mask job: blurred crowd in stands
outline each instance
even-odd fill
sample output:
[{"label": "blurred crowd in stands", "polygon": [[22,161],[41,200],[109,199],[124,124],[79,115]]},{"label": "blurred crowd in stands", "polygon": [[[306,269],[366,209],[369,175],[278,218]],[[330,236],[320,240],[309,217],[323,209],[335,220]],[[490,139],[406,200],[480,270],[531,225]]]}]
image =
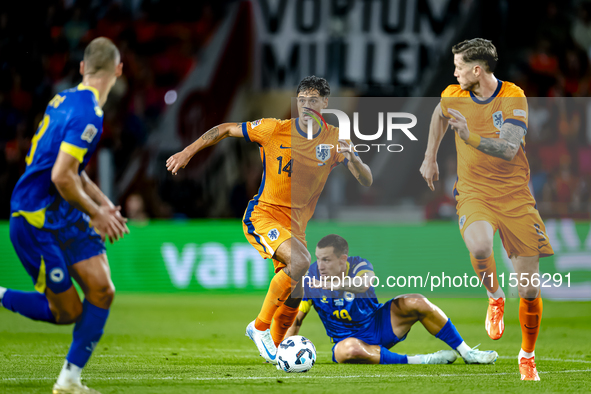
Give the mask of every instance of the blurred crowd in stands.
[{"label": "blurred crowd in stands", "polygon": [[[125,1],[56,0],[35,3],[35,12],[27,2],[3,2],[0,6],[0,219],[8,219],[11,192],[24,168],[24,158],[47,103],[55,93],[74,86],[80,82],[79,65],[85,45],[96,36],[105,36],[113,39],[121,51],[124,74],[111,93],[106,107],[101,148],[108,147],[113,152],[116,178],[120,178],[133,157],[146,154],[144,147],[150,132],[154,129],[166,105],[164,97],[168,91],[177,88],[198,59],[197,55],[224,16],[228,1],[196,2],[188,9],[182,0],[156,1]],[[561,3],[552,1],[545,3],[542,20],[537,21],[538,31],[528,36],[528,44],[516,51],[505,78],[522,87],[529,98],[529,126],[526,149],[531,168],[531,187],[543,217],[591,218],[591,100],[581,98],[591,96],[591,1],[563,8]],[[208,216],[206,208],[180,212],[166,183],[159,183],[146,177],[140,177],[118,197],[128,216],[141,222],[152,218]],[[445,219],[455,217],[455,204],[450,194],[455,178],[455,157],[440,163],[442,186],[439,192],[424,201],[427,219]],[[241,216],[246,196],[251,196],[253,187],[237,186],[237,196],[232,202],[231,215]],[[87,169],[90,176],[96,178],[96,156]],[[186,187],[187,198],[198,198],[199,190]]]},{"label": "blurred crowd in stands", "polygon": [[[114,155],[115,178],[120,178],[128,164],[135,155],[141,155],[150,131],[154,129],[166,104],[164,99],[166,92],[178,86],[193,66],[199,50],[208,39],[223,16],[224,2],[198,2],[188,7],[178,0],[153,2],[149,1],[133,2],[137,7],[125,7],[119,2],[99,1],[66,1],[57,0],[44,2],[1,2],[0,11],[0,218],[8,218],[11,192],[25,166],[24,159],[30,146],[30,142],[48,102],[54,94],[77,85],[81,80],[79,68],[85,46],[95,37],[104,36],[111,38],[120,50],[124,64],[123,75],[111,92],[105,108],[104,128],[99,149],[109,147]],[[141,179],[120,197],[120,203],[130,199],[128,210],[135,214],[139,206],[145,212],[138,212],[138,216],[165,217],[172,215],[171,206],[160,200],[158,186],[145,179]],[[96,178],[96,154],[86,170],[92,178]]]}]

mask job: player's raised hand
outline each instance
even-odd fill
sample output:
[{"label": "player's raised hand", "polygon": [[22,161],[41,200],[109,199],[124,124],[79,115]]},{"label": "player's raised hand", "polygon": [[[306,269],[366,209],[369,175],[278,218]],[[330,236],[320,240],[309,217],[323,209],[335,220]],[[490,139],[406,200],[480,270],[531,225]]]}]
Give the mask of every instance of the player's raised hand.
[{"label": "player's raised hand", "polygon": [[120,214],[121,206],[111,207],[103,205],[99,207],[95,214],[91,218],[92,224],[101,235],[104,241],[107,237],[111,243],[111,244],[123,237],[129,230],[126,224],[127,220]]},{"label": "player's raised hand", "polygon": [[426,157],[423,162],[420,168],[420,172],[423,177],[427,183],[432,192],[434,190],[434,181],[439,181],[439,171],[437,162],[435,159],[431,159]]},{"label": "player's raised hand", "polygon": [[448,109],[449,114],[453,117],[448,121],[453,130],[458,133],[458,136],[464,140],[467,140],[470,134],[468,129],[467,122],[466,118],[458,111],[454,109]]},{"label": "player's raised hand", "polygon": [[168,172],[169,170],[173,175],[177,175],[177,173],[180,169],[185,167],[190,161],[191,157],[187,152],[181,151],[168,158],[166,164]]},{"label": "player's raised hand", "polygon": [[338,147],[337,152],[339,152],[343,154],[346,159],[350,161],[353,159],[354,149],[351,145],[351,141],[346,140],[342,139],[338,139]]}]

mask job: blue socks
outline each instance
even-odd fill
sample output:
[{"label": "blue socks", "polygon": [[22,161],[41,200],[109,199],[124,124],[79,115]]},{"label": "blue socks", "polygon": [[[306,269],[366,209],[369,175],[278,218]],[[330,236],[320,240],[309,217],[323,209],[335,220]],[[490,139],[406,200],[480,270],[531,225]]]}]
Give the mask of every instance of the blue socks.
[{"label": "blue socks", "polygon": [[2,299],[2,304],[5,308],[22,315],[33,320],[55,323],[55,319],[49,307],[48,301],[44,294],[36,293],[38,292],[25,292],[7,289]]},{"label": "blue socks", "polygon": [[406,355],[403,355],[392,352],[384,347],[381,347],[380,358],[380,364],[408,364],[408,359]]},{"label": "blue socks", "polygon": [[103,333],[106,322],[109,315],[109,310],[100,308],[91,304],[86,300],[83,301],[83,312],[75,326],[73,334],[73,341],[66,359],[70,363],[82,368],[85,366],[95,348]]},{"label": "blue socks", "polygon": [[463,340],[459,333],[451,321],[449,318],[448,320],[441,330],[434,336],[440,339],[450,346],[454,350],[463,343]]},{"label": "blue socks", "polygon": [[[93,305],[86,300],[83,301],[83,312],[74,328],[73,337],[73,341],[66,359],[68,362],[73,364],[80,368],[84,367],[89,359],[96,345],[102,336],[109,313],[109,309],[103,309]],[[7,289],[1,300],[2,305],[7,309],[20,314],[28,318],[35,320],[55,323],[55,319],[49,307],[49,303],[45,295],[35,292],[25,292]]]}]

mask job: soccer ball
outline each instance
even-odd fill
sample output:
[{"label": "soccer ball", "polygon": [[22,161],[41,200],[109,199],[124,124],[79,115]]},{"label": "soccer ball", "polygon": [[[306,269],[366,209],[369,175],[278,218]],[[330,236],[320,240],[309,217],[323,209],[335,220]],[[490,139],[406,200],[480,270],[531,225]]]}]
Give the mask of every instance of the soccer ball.
[{"label": "soccer ball", "polygon": [[294,372],[307,372],[314,366],[316,359],[316,349],[312,342],[308,339],[302,336],[296,335],[284,339],[279,345],[277,351],[277,369],[282,370],[289,373]]}]

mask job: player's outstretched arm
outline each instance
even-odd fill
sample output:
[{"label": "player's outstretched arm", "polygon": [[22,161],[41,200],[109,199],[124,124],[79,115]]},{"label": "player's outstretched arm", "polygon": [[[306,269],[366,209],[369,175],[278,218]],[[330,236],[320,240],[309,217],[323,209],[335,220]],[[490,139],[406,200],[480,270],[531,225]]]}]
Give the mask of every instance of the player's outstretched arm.
[{"label": "player's outstretched arm", "polygon": [[307,315],[308,314],[300,310],[297,315],[295,320],[291,327],[288,330],[285,336],[285,338],[287,338],[294,335],[298,335],[301,327],[303,323],[303,321]]},{"label": "player's outstretched arm", "polygon": [[361,185],[368,187],[373,183],[373,179],[370,167],[362,161],[360,157],[352,153],[351,150],[350,143],[345,140],[339,140],[339,152],[343,154],[348,160],[347,167],[352,174],[358,181]]},{"label": "player's outstretched arm", "polygon": [[196,153],[203,149],[216,144],[220,141],[228,137],[243,137],[242,128],[242,123],[223,123],[211,129],[182,151],[177,153],[169,158],[166,163],[167,169],[169,171],[175,176],[180,169],[185,167]]},{"label": "player's outstretched arm", "polygon": [[467,122],[464,116],[458,110],[448,109],[449,113],[456,119],[450,119],[451,126],[466,143],[483,152],[489,155],[510,161],[514,158],[518,151],[522,140],[526,133],[526,129],[511,123],[504,123],[501,128],[499,138],[487,138],[481,137],[474,133],[470,133],[467,126]]},{"label": "player's outstretched arm", "polygon": [[92,223],[101,235],[108,238],[112,242],[122,237],[124,233],[129,233],[123,217],[119,214],[120,208],[107,205],[98,205],[85,190],[84,184],[78,172],[79,163],[78,159],[63,151],[60,151],[52,170],[51,178],[57,190],[66,201],[76,208],[90,216]]},{"label": "player's outstretched arm", "polygon": [[448,126],[448,120],[443,116],[440,103],[438,104],[433,112],[430,124],[428,142],[424,160],[420,168],[420,172],[431,190],[434,191],[434,186],[433,182],[439,180],[439,171],[437,161],[437,155],[439,147]]}]

